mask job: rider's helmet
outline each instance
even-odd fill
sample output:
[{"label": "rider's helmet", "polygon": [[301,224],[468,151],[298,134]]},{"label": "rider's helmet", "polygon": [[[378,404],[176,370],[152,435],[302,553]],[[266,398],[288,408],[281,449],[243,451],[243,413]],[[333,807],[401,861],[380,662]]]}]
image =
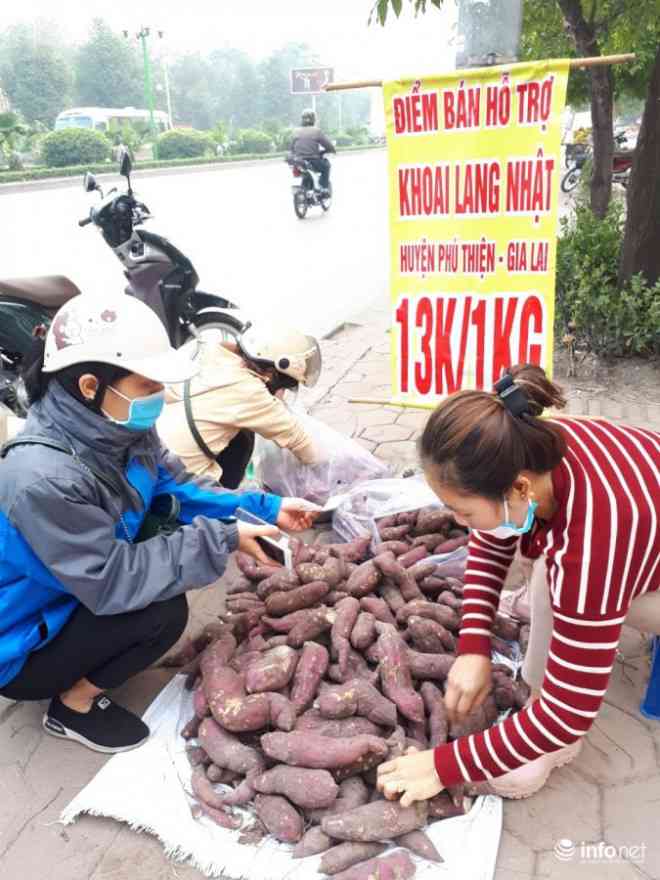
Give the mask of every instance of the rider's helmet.
[{"label": "rider's helmet", "polygon": [[264,369],[273,369],[283,376],[289,377],[292,381],[292,385],[302,384],[310,388],[317,383],[321,371],[322,361],[320,349],[317,341],[314,337],[304,334],[285,325],[279,325],[269,321],[263,321],[254,325],[250,323],[238,338],[238,345],[241,353],[258,367]]},{"label": "rider's helmet", "polygon": [[314,110],[310,108],[303,110],[301,117],[301,122],[302,126],[314,126],[316,122],[316,114]]},{"label": "rider's helmet", "polygon": [[96,363],[122,368],[131,373],[139,374],[153,381],[167,384],[184,382],[195,375],[199,368],[184,349],[175,350],[171,347],[165,327],[152,309],[140,301],[128,295],[97,296],[89,294],[81,294],[72,298],[58,310],[49,328],[46,338],[42,373],[54,373],[79,364]]}]

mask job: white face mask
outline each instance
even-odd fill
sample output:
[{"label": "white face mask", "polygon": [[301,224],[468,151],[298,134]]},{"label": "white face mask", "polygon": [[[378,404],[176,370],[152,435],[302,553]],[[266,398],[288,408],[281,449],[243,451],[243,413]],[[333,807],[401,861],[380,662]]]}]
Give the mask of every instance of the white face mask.
[{"label": "white face mask", "polygon": [[534,515],[539,503],[529,499],[526,517],[522,526],[517,526],[510,518],[507,498],[503,498],[505,520],[501,525],[493,529],[479,529],[479,531],[497,538],[504,539],[525,534],[531,530],[534,520]]}]

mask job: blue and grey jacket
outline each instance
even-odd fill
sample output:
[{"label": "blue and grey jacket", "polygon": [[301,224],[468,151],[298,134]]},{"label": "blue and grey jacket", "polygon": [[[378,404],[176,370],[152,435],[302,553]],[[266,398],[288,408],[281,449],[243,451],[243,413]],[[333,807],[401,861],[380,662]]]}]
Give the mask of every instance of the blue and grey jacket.
[{"label": "blue and grey jacket", "polygon": [[[263,493],[228,493],[212,481],[187,474],[182,463],[163,447],[154,429],[139,435],[90,411],[53,381],[43,399],[31,406],[24,433],[46,437],[71,446],[78,458],[40,445],[14,447],[0,461],[0,688],[17,676],[29,653],[40,648],[56,636],[80,602],[98,616],[132,611],[215,581],[225,570],[228,554],[238,547],[237,527],[217,520],[233,515],[238,505],[272,523],[277,519],[282,499]],[[169,493],[178,498],[182,527],[172,534],[131,544],[154,498]],[[95,478],[85,465],[106,476],[122,490],[120,497]]]}]

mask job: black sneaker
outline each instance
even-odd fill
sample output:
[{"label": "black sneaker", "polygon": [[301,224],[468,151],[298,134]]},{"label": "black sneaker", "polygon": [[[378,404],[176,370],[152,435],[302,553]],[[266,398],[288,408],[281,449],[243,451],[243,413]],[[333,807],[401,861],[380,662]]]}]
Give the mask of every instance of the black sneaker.
[{"label": "black sneaker", "polygon": [[95,751],[106,753],[116,753],[131,750],[141,745],[148,739],[150,732],[148,726],[137,716],[113,702],[106,695],[99,695],[94,699],[92,707],[88,713],[77,712],[64,705],[58,697],[53,698],[43,718],[43,726],[46,732],[54,736],[78,742]]}]

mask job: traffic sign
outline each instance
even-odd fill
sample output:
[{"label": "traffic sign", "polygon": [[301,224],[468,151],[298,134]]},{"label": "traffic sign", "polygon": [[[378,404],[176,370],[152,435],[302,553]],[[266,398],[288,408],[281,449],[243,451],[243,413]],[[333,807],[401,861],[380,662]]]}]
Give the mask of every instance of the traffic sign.
[{"label": "traffic sign", "polygon": [[334,81],[334,71],[332,67],[308,67],[304,68],[297,68],[291,69],[290,74],[291,93],[301,95],[318,95],[323,93],[323,87]]}]

